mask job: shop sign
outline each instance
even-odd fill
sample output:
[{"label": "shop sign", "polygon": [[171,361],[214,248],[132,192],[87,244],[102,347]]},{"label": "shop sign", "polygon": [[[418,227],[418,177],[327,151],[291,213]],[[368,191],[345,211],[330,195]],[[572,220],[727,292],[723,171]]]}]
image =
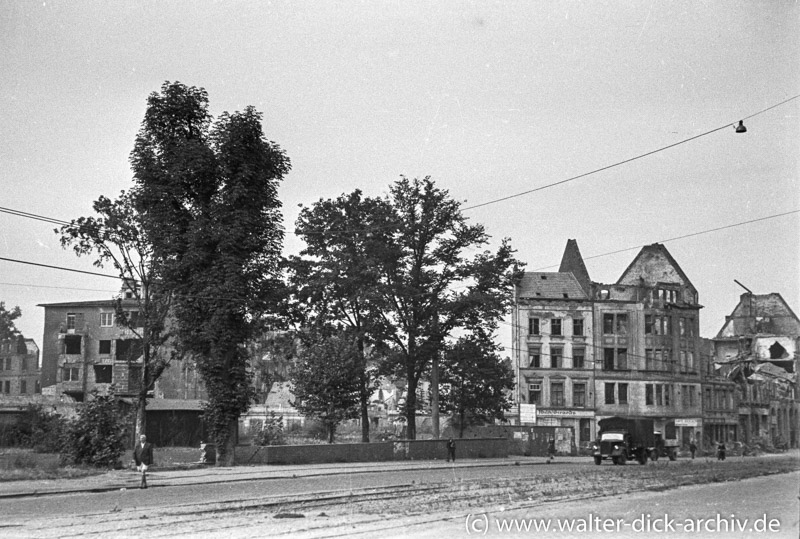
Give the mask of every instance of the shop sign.
[{"label": "shop sign", "polygon": [[675,419],[675,427],[696,427],[700,426],[700,420],[696,419]]},{"label": "shop sign", "polygon": [[537,412],[539,417],[594,417],[595,415],[593,410],[562,409],[554,409],[541,409]]}]

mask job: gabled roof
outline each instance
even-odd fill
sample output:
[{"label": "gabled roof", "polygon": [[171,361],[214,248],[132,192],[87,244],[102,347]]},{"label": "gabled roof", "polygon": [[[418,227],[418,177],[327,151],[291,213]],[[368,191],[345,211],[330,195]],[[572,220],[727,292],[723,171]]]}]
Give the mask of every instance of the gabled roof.
[{"label": "gabled roof", "polygon": [[559,273],[572,273],[586,294],[589,295],[591,287],[591,280],[583,259],[575,239],[568,239],[559,269]]},{"label": "gabled roof", "polygon": [[659,283],[672,283],[685,285],[696,291],[695,287],[663,244],[655,243],[643,247],[618,280],[616,284],[621,285],[638,285],[643,281],[646,285],[653,286]]},{"label": "gabled roof", "polygon": [[525,272],[517,287],[517,298],[560,299],[580,299],[584,300],[588,299],[588,295],[586,294],[578,281],[572,273],[550,272]]},{"label": "gabled roof", "polygon": [[[40,307],[107,307],[116,305],[116,299],[111,298],[104,300],[74,301],[68,302],[52,303],[36,304]],[[122,305],[133,305],[137,304],[136,299],[122,299]]]},{"label": "gabled roof", "polygon": [[740,301],[725,322],[715,338],[724,339],[728,337],[762,334],[800,336],[800,320],[779,293],[757,294],[744,293],[740,297]]}]

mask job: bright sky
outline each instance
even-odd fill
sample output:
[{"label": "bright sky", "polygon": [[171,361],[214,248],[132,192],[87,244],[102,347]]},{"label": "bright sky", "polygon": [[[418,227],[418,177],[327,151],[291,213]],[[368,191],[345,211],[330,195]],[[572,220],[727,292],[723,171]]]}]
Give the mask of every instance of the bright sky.
[{"label": "bright sky", "polygon": [[[91,214],[91,203],[101,195],[112,197],[132,185],[128,158],[150,94],[168,80],[207,88],[213,115],[253,105],[264,114],[264,132],[285,149],[294,166],[281,188],[287,231],[292,231],[299,205],[358,189],[379,196],[400,176],[431,176],[467,207],[565,180],[724,127],[729,127],[638,160],[550,188],[466,212],[497,240],[509,236],[529,270],[556,269],[568,239],[576,238],[593,281],[614,283],[643,245],[790,212],[785,215],[665,243],[700,293],[702,337],[714,337],[742,293],[734,278],[756,293],[778,292],[800,314],[800,190],[798,186],[799,98],[757,114],[800,93],[800,9],[795,1],[689,0],[685,1],[537,2],[358,2],[65,1],[0,2],[0,206],[63,220]],[[17,327],[42,346],[43,303],[107,298],[118,289],[116,280],[0,261],[0,300],[24,310]],[[90,261],[61,249],[52,225],[0,212],[0,257],[94,271]],[[285,252],[296,252],[302,244],[289,233]],[[736,134],[731,124],[745,118],[747,134]],[[499,339],[508,346],[512,331],[504,324]],[[635,249],[599,258],[588,257],[627,248]]]}]

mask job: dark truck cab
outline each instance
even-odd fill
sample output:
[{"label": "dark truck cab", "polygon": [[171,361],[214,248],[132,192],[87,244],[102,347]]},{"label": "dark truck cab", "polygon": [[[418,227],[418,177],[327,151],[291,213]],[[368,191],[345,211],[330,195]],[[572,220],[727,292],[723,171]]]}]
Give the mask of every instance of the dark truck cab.
[{"label": "dark truck cab", "polygon": [[596,465],[600,465],[603,460],[610,460],[616,465],[624,465],[629,460],[634,460],[644,465],[655,446],[655,437],[653,419],[637,419],[613,417],[599,421],[600,432],[598,440],[593,447],[593,457]]}]

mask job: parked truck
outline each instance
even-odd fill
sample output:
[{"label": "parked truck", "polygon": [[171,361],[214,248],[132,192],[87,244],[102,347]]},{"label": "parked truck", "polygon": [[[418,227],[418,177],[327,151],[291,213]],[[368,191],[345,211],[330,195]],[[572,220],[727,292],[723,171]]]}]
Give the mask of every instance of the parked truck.
[{"label": "parked truck", "polygon": [[624,465],[629,460],[635,460],[643,465],[656,449],[656,437],[653,420],[644,418],[631,418],[613,417],[598,421],[599,436],[593,447],[593,455],[595,464],[600,465],[603,460],[610,460],[616,465]]}]

